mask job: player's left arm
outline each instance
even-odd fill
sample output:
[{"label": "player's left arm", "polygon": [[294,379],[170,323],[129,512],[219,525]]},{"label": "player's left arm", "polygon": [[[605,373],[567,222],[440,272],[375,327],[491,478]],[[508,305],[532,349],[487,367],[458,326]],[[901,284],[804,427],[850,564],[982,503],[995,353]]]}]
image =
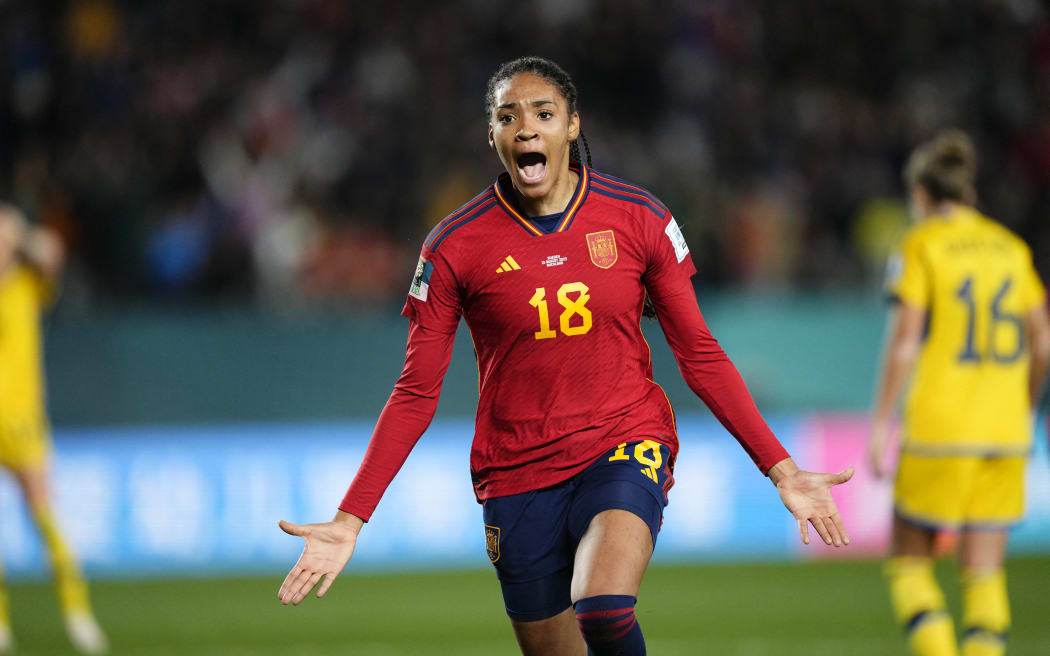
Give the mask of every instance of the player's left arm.
[{"label": "player's left arm", "polygon": [[[830,492],[831,487],[848,481],[853,475],[852,467],[833,475],[800,470],[761,416],[741,376],[711,333],[700,311],[690,279],[694,269],[677,226],[668,225],[659,233],[650,235],[650,259],[644,281],[669,345],[685,381],[748,453],[759,468],[776,485],[782,501],[798,522],[802,542],[809,544],[808,524],[812,524],[825,543],[838,547],[849,543],[849,537]],[[673,223],[674,219],[668,214],[666,219]]]},{"label": "player's left arm", "polygon": [[687,279],[681,292],[667,296],[664,289],[650,293],[663,330],[685,380],[776,486],[782,501],[798,522],[802,542],[809,544],[808,523],[812,525],[825,543],[838,547],[849,544],[848,534],[829,489],[847,481],[854,475],[852,467],[835,474],[808,472],[799,468],[762,418],[741,376],[709,331],[704,321],[691,286]]}]

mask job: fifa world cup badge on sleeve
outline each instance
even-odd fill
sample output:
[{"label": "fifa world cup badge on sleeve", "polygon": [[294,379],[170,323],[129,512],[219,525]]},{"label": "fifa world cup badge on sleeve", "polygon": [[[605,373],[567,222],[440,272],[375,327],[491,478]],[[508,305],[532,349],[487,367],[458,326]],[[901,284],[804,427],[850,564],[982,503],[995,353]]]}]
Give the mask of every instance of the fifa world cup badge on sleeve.
[{"label": "fifa world cup badge on sleeve", "polygon": [[672,216],[664,231],[667,235],[674,249],[678,263],[681,263],[689,252],[686,241],[674,217]]},{"label": "fifa world cup badge on sleeve", "polygon": [[487,525],[485,525],[485,530],[486,550],[490,561],[494,563],[498,561],[500,557],[500,528]]},{"label": "fifa world cup badge on sleeve", "polygon": [[593,233],[588,233],[586,237],[590,259],[595,266],[605,269],[611,268],[616,262],[618,257],[614,234],[612,230],[607,230]]},{"label": "fifa world cup badge on sleeve", "polygon": [[426,266],[426,260],[421,257],[417,265],[413,278],[409,294],[413,297],[421,301],[426,301],[428,293],[428,283],[424,281],[424,274]]}]

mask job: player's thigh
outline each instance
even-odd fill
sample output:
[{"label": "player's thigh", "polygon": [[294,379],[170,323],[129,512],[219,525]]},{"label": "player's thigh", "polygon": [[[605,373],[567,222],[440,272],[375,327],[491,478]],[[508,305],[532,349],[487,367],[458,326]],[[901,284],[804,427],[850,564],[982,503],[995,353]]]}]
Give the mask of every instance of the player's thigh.
[{"label": "player's thigh", "polygon": [[573,603],[585,598],[601,595],[627,595],[637,597],[640,584],[653,551],[653,540],[649,525],[633,512],[612,508],[602,512],[594,517],[577,547],[571,593]]},{"label": "player's thigh", "polygon": [[587,648],[583,640],[572,608],[570,607],[555,616],[536,621],[520,621],[512,619],[511,624],[523,656],[586,656]]},{"label": "player's thigh", "polygon": [[662,522],[663,511],[668,501],[667,492],[673,484],[670,449],[649,439],[619,445],[597,460],[581,475],[569,519],[570,532],[579,539],[576,550],[572,588],[572,602],[586,597],[608,594],[622,594],[636,596],[640,582],[652,553]]},{"label": "player's thigh", "polygon": [[28,502],[34,504],[47,502],[50,450],[50,440],[45,427],[38,422],[9,420],[0,423],[0,464],[12,472]]},{"label": "player's thigh", "polygon": [[997,457],[982,459],[977,468],[973,492],[966,508],[966,518],[961,538],[961,564],[964,569],[974,571],[992,571],[1001,568],[1005,555],[1009,528],[1021,520],[1024,508],[1024,480],[1027,461],[1025,457]]},{"label": "player's thigh", "polygon": [[974,482],[970,496],[966,503],[964,529],[979,531],[1004,531],[1020,521],[1024,510],[1024,482],[1027,459],[1023,457],[990,457],[979,459],[975,468]]},{"label": "player's thigh", "polygon": [[547,620],[560,614],[571,606],[570,589],[575,542],[567,528],[574,482],[569,481],[561,485],[521,494],[485,500],[483,508],[487,553],[496,571],[508,616],[514,622],[533,623]]},{"label": "player's thigh", "polygon": [[960,565],[965,570],[975,572],[992,572],[1001,568],[1004,560],[1008,533],[1005,529],[967,529],[962,532],[960,544]]},{"label": "player's thigh", "polygon": [[895,516],[893,522],[891,552],[893,556],[908,556],[929,557],[934,554],[936,531],[932,528],[913,523],[899,516]]},{"label": "player's thigh", "polygon": [[933,531],[946,529],[955,530],[960,529],[965,521],[967,501],[974,490],[977,459],[970,457],[925,457],[905,453],[901,455],[894,486],[894,515],[915,526]]}]

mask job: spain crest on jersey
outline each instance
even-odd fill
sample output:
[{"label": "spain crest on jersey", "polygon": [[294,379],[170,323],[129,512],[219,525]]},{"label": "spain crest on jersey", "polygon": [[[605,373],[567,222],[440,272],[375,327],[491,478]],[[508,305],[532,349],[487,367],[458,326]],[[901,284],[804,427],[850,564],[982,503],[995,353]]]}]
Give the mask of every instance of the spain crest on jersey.
[{"label": "spain crest on jersey", "polygon": [[596,266],[600,268],[607,269],[611,267],[616,263],[618,256],[613,230],[607,230],[593,233],[588,233],[586,237],[588,249],[591,261]]},{"label": "spain crest on jersey", "polygon": [[500,557],[500,528],[487,525],[485,525],[486,551],[490,561],[494,563],[498,561]]}]

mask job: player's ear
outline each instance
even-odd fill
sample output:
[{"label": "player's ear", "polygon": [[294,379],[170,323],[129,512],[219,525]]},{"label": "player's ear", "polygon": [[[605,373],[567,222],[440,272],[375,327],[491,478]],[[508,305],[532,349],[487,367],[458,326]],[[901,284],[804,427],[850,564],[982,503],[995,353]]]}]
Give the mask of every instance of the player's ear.
[{"label": "player's ear", "polygon": [[487,126],[487,138],[488,144],[491,148],[495,148],[495,145],[493,135],[493,127],[490,121]]},{"label": "player's ear", "polygon": [[568,134],[569,141],[575,140],[580,134],[580,118],[578,113],[574,112],[569,119]]}]

